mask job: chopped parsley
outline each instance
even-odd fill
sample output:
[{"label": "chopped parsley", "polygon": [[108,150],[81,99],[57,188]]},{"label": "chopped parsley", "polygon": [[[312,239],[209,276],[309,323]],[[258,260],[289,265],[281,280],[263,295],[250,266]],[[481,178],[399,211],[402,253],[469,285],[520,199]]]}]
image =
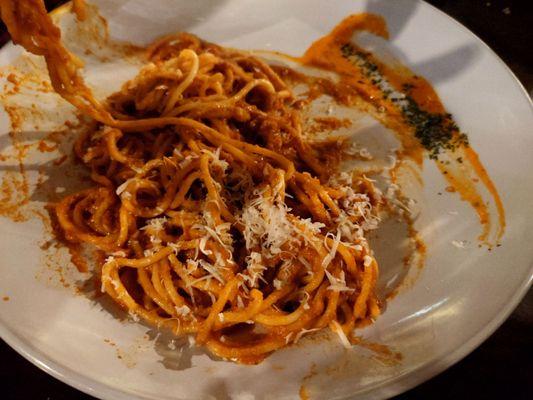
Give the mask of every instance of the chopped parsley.
[{"label": "chopped parsley", "polygon": [[442,150],[448,150],[453,152],[457,148],[463,146],[468,146],[468,139],[466,134],[460,133],[458,127],[453,120],[451,114],[445,113],[432,113],[422,110],[419,106],[410,96],[405,96],[406,104],[402,104],[401,109],[403,115],[406,122],[414,128],[416,137],[422,145],[429,153],[429,158],[436,159]]},{"label": "chopped parsley", "polygon": [[[402,93],[395,91],[383,77],[378,67],[369,57],[370,53],[362,51],[350,43],[346,43],[340,47],[342,55],[361,70],[363,74],[371,83],[382,91],[383,99],[389,100],[397,105],[400,110],[405,121],[413,127],[415,136],[428,152],[431,159],[437,159],[442,150],[454,151],[458,147],[468,146],[468,139],[466,134],[460,132],[458,127],[453,120],[452,115],[448,113],[432,113],[421,109],[419,105],[409,94],[415,86],[409,82],[402,85]],[[456,160],[462,163],[462,158]]]}]

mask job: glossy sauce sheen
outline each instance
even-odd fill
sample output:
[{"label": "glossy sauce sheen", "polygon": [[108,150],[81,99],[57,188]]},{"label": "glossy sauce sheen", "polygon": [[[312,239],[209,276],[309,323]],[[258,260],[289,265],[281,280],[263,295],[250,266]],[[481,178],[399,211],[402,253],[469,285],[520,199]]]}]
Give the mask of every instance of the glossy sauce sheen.
[{"label": "glossy sauce sheen", "polygon": [[[384,125],[393,130],[402,144],[402,149],[397,156],[399,160],[405,159],[413,161],[421,167],[426,149],[415,135],[415,127],[404,116],[400,107],[393,101],[385,96],[381,88],[372,82],[362,69],[343,54],[343,46],[348,45],[365,55],[369,61],[390,84],[395,90],[400,91],[405,88],[409,88],[409,95],[421,111],[435,115],[448,115],[436,92],[428,81],[416,75],[402,65],[398,65],[393,68],[385,64],[353,43],[352,38],[355,33],[363,31],[388,39],[388,33],[385,21],[382,17],[366,13],[349,16],[336,26],[330,33],[313,43],[299,60],[302,64],[329,70],[338,73],[341,79],[340,83],[355,89],[367,102],[384,111],[381,118]],[[475,151],[467,144],[441,149],[435,160],[437,166],[444,177],[457,193],[475,209],[483,229],[479,239],[482,243],[490,246],[498,242],[505,230],[505,214],[502,202],[496,188]],[[492,215],[489,206],[489,201],[485,200],[480,192],[479,182],[483,185],[484,189],[490,196],[497,215]],[[453,141],[462,134],[455,127],[452,135]],[[449,116],[449,122],[454,123]]]}]

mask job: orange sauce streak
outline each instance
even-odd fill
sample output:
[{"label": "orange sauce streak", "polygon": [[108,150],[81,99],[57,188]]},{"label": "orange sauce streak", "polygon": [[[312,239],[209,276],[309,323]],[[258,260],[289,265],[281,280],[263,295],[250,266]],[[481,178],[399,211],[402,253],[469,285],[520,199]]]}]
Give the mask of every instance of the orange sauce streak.
[{"label": "orange sauce streak", "polygon": [[[397,122],[402,120],[400,110],[390,102],[383,102],[381,89],[371,84],[360,69],[342,55],[341,47],[350,41],[355,31],[367,31],[388,39],[388,33],[385,21],[382,17],[365,13],[349,16],[339,24],[327,35],[313,43],[299,60],[302,64],[312,66],[336,72],[340,75],[341,82],[352,87],[367,101],[377,107],[383,106],[387,115],[392,116],[388,118],[388,127],[396,131],[401,130],[403,126],[398,126]],[[408,135],[400,135],[400,139],[406,156],[416,160],[418,164],[422,164],[423,154],[416,138]]]},{"label": "orange sauce streak", "polygon": [[1,299],[6,302],[10,300],[10,297],[9,296],[5,296]]},{"label": "orange sauce streak", "polygon": [[318,131],[324,131],[329,130],[327,131],[337,130],[341,128],[347,128],[351,125],[351,121],[348,119],[341,119],[334,117],[317,117],[313,119],[318,126]]},{"label": "orange sauce streak", "polygon": [[299,392],[300,399],[303,400],[308,400],[310,399],[307,390],[304,385],[301,385]]},{"label": "orange sauce streak", "polygon": [[[304,64],[336,72],[340,75],[342,82],[352,86],[371,104],[381,108],[386,112],[381,114],[386,116],[382,122],[396,133],[404,148],[398,153],[399,159],[409,158],[422,167],[424,150],[414,133],[413,127],[405,121],[400,108],[392,101],[384,97],[380,88],[372,83],[363,71],[342,54],[341,47],[348,43],[357,48],[351,40],[354,34],[359,31],[366,31],[387,39],[388,33],[385,21],[381,16],[364,13],[347,17],[328,34],[312,44],[299,61]],[[479,180],[492,197],[498,216],[498,225],[496,240],[501,238],[505,229],[505,213],[501,199],[495,186],[480,161],[478,156],[472,148],[463,146],[452,152],[445,151],[450,157],[449,163],[437,162],[437,167],[448,182],[458,193],[463,201],[467,201],[476,211],[483,230],[478,240],[490,246],[488,239],[491,232],[491,216],[487,202],[483,200],[476,184]],[[396,90],[400,90],[405,83],[414,86],[409,94],[421,110],[432,113],[446,113],[445,109],[439,97],[429,82],[423,78],[414,74],[405,66],[397,65],[393,68],[384,64],[369,54],[369,59],[378,67],[381,74]]]},{"label": "orange sauce streak", "polygon": [[502,201],[497,190],[497,189],[487,173],[476,152],[470,148],[466,148],[464,151],[466,158],[471,166],[473,167],[477,177],[472,179],[476,183],[478,177],[495,200],[498,213],[498,221],[499,225],[498,230],[498,240],[504,235],[506,225],[505,212]]},{"label": "orange sauce streak", "polygon": [[81,253],[81,249],[79,245],[70,244],[67,246],[69,251],[71,261],[76,267],[79,273],[80,272],[85,273],[89,271],[88,263],[87,262]]},{"label": "orange sauce streak", "polygon": [[382,344],[374,342],[369,341],[359,337],[352,338],[352,343],[367,349],[371,351],[375,354],[375,358],[388,365],[397,365],[401,363],[403,359],[403,356],[401,352],[393,351],[389,346]]},{"label": "orange sauce streak", "polygon": [[[501,238],[505,230],[505,213],[502,201],[494,184],[488,175],[477,154],[471,147],[462,147],[455,150],[449,164],[437,163],[437,167],[453,189],[458,192],[462,200],[467,201],[477,212],[479,221],[483,227],[483,232],[479,237],[479,241],[486,242],[491,231],[491,216],[486,203],[477,188],[476,183],[480,180],[492,197],[496,207],[498,216],[498,226],[497,239]],[[384,65],[380,64],[385,76],[396,89],[400,89],[405,83],[413,85],[413,89],[410,95],[417,103],[421,109],[433,113],[446,113],[445,108],[431,84],[423,78],[414,74],[401,65],[393,69]],[[457,161],[459,157],[463,160],[462,164],[469,167],[465,170]]]}]

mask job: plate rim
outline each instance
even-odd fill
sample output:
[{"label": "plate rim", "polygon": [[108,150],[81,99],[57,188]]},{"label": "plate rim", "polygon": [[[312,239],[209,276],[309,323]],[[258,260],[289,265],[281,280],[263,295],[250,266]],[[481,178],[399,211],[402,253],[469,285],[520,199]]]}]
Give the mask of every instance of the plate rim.
[{"label": "plate rim", "polygon": [[[405,392],[436,376],[457,363],[484,343],[509,317],[529,291],[533,283],[533,259],[529,265],[529,277],[522,282],[514,294],[491,319],[487,324],[482,327],[467,340],[446,356],[436,360],[430,360],[399,376],[392,377],[373,386],[358,394],[345,397],[337,397],[331,399],[349,399],[355,396],[371,399],[379,399],[395,396]],[[26,342],[9,329],[8,325],[0,318],[0,338],[20,355],[44,372],[66,384],[91,396],[106,400],[145,400],[151,398],[122,390],[116,389],[110,385],[86,376],[51,359],[30,343]],[[475,33],[455,18],[424,0],[410,0],[428,8],[450,21],[459,29],[476,39],[475,42],[481,45],[503,68],[524,96],[533,114],[533,102],[532,98],[522,83],[511,69],[497,53]],[[58,14],[67,11],[71,3],[69,1],[51,11],[50,14]],[[0,52],[4,51],[4,46],[0,47]],[[7,44],[13,44],[10,40]]]}]

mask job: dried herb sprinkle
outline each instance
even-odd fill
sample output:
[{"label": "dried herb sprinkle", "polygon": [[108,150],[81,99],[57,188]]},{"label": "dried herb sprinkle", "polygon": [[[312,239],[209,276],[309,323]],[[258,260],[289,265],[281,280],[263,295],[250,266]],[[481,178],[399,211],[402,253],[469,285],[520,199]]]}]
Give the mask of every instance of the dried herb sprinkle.
[{"label": "dried herb sprinkle", "polygon": [[[410,96],[410,92],[416,87],[410,83],[402,84],[402,89],[403,93],[394,92],[383,78],[378,66],[370,60],[369,54],[356,48],[353,44],[347,43],[341,46],[342,55],[356,66],[360,68],[364,75],[371,83],[379,88],[383,94],[383,99],[388,99],[397,104],[401,111],[404,119],[409,125],[413,127],[415,136],[421,144],[429,153],[429,158],[436,159],[443,150],[453,151],[459,147],[468,146],[468,139],[466,134],[460,132],[458,127],[453,120],[452,115],[448,113],[433,113],[422,110],[417,102]],[[456,161],[463,162],[460,158]]]}]

